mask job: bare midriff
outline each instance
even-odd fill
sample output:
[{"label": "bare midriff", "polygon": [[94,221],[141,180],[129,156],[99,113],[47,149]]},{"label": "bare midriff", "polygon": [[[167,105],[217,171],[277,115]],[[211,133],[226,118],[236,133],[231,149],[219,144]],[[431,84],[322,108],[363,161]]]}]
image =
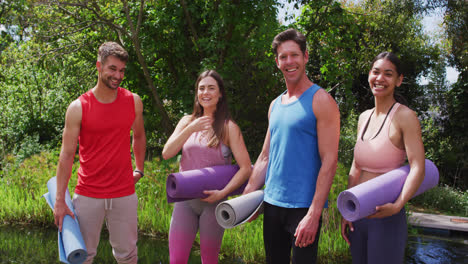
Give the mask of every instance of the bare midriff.
[{"label": "bare midriff", "polygon": [[357,184],[360,184],[377,177],[383,174],[385,173],[383,173],[371,172],[363,170],[362,170],[360,175],[359,180]]}]

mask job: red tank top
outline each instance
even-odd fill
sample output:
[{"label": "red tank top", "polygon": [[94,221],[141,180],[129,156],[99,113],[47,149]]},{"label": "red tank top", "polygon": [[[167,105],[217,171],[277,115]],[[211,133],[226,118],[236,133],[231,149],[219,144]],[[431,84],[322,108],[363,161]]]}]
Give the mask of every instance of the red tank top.
[{"label": "red tank top", "polygon": [[130,195],[135,192],[132,169],[131,154],[131,145],[130,130],[135,118],[135,112],[134,99],[131,92],[119,87],[115,101],[107,104],[102,103],[97,100],[91,90],[79,97],[82,109],[82,118],[79,139],[79,154],[80,166],[78,170],[78,183],[75,190],[77,194],[95,198],[116,198]]}]

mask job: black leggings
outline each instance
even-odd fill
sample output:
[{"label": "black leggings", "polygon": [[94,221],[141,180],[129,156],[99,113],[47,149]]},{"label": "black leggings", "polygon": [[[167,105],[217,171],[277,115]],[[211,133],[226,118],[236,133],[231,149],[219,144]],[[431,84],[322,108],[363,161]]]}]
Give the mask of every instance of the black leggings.
[{"label": "black leggings", "polygon": [[399,264],[404,262],[405,249],[407,238],[407,224],[404,206],[399,213],[385,218],[377,219],[368,219],[366,218],[353,222],[354,232],[348,232],[351,245],[352,262],[358,264],[370,264],[374,263],[385,264]]},{"label": "black leggings", "polygon": [[314,243],[304,248],[296,247],[294,233],[299,223],[307,213],[308,208],[285,208],[272,205],[268,203],[264,202],[264,220],[263,227],[264,243],[266,255],[266,263],[271,264],[277,263],[279,264],[290,263],[291,249],[292,248],[292,264],[308,263],[306,264],[316,263],[319,238],[322,220],[320,220]]}]

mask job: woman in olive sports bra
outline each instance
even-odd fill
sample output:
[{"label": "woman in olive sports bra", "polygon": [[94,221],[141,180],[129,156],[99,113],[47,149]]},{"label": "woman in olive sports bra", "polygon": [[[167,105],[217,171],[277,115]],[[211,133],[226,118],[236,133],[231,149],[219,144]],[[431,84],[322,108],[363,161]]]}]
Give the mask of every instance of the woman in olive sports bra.
[{"label": "woman in olive sports bra", "polygon": [[406,216],[404,206],[417,190],[424,178],[424,148],[422,140],[420,124],[415,112],[398,102],[394,97],[395,88],[402,84],[403,78],[398,57],[394,53],[385,52],[378,55],[373,61],[368,80],[375,102],[375,108],[366,111],[360,115],[358,125],[358,135],[354,151],[354,160],[349,174],[348,189],[402,166],[407,157],[410,167],[410,171],[401,193],[395,202],[381,205],[376,207],[376,213],[364,219],[352,222],[342,219],[342,236],[350,246],[353,262],[361,264],[370,263],[403,263],[407,234]]}]

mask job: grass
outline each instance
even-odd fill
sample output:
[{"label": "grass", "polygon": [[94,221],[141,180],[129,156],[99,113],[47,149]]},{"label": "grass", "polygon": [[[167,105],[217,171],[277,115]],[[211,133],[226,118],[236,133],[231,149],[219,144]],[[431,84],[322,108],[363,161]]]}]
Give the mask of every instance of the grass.
[{"label": "grass", "polygon": [[[6,157],[0,176],[0,219],[0,223],[7,224],[18,223],[39,226],[54,227],[52,211],[42,197],[47,191],[46,183],[48,179],[54,176],[58,159],[58,152],[43,152],[20,162],[12,156]],[[165,181],[168,174],[178,170],[176,158],[165,162],[155,158],[145,163],[145,177],[137,183],[136,189],[139,200],[139,232],[167,239],[173,205],[166,202]],[[220,258],[241,259],[245,263],[264,263],[262,224],[262,215],[256,221],[225,231]],[[344,189],[347,175],[342,168],[342,173],[336,177],[329,203],[330,207],[325,210],[319,247],[319,263],[333,263],[335,259],[349,258],[346,242],[341,239],[339,231],[340,216],[336,207],[336,198],[339,192]],[[77,180],[76,172],[79,162],[75,162],[69,186],[72,195]]]},{"label": "grass", "polygon": [[[12,156],[6,157],[0,176],[0,223],[13,223],[32,224],[36,226],[42,226],[53,227],[53,214],[42,195],[47,192],[46,181],[55,175],[58,158],[58,152],[43,152],[27,159],[20,163]],[[172,204],[168,204],[166,200],[165,181],[168,174],[178,170],[176,158],[165,162],[155,158],[145,163],[145,177],[137,183],[136,189],[139,200],[139,232],[167,239],[172,211]],[[348,169],[340,164],[339,165],[329,197],[329,208],[324,210],[322,227],[319,245],[319,263],[350,263],[350,256],[346,242],[341,238],[340,229],[341,216],[336,206],[337,195],[346,188]],[[241,259],[245,263],[264,263],[262,224],[262,215],[256,221],[225,231],[220,258]],[[432,208],[438,208],[455,215],[466,215],[466,209],[468,205],[468,192],[461,192],[445,187],[439,187],[412,200],[411,204]],[[76,171],[78,167],[77,161],[73,166],[73,173],[68,187],[72,193],[76,184]]]}]

